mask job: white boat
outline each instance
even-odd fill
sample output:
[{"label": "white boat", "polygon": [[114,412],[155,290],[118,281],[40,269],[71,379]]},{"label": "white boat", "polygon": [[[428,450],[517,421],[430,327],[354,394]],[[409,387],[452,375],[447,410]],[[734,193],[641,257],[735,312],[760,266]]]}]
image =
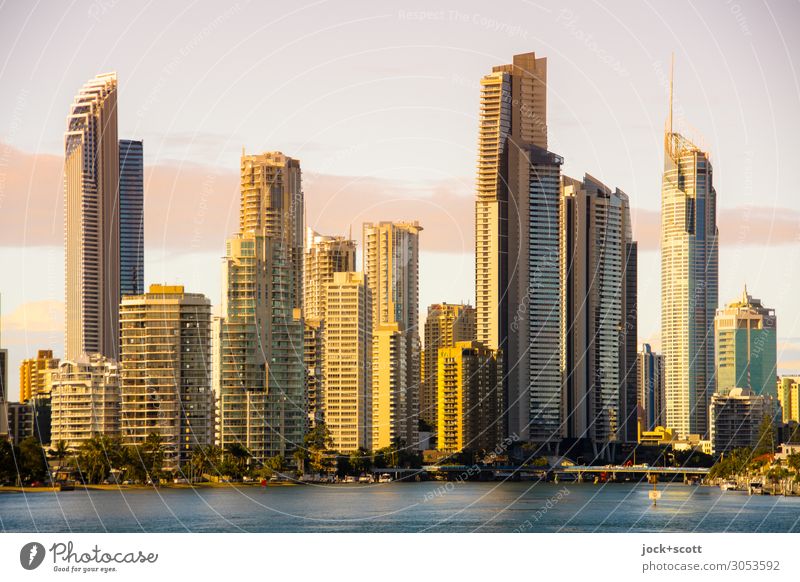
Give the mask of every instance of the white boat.
[{"label": "white boat", "polygon": [[344,482],[345,483],[356,483],[356,478],[353,476],[349,475],[345,477]]},{"label": "white boat", "polygon": [[392,479],[391,475],[387,473],[382,473],[384,474],[381,474],[378,480],[379,483],[387,483],[392,481]]},{"label": "white boat", "polygon": [[722,481],[719,486],[722,491],[735,491],[736,489],[736,483],[733,481]]}]

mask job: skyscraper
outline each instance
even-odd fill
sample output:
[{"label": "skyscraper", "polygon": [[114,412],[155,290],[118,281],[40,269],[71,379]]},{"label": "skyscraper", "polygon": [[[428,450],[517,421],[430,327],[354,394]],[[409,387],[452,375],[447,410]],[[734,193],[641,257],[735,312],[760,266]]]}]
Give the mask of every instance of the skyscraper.
[{"label": "skyscraper", "polygon": [[214,443],[214,407],[210,368],[210,302],[203,294],[185,293],[183,286],[151,285],[146,294],[124,296],[120,308],[121,336],[121,427],[124,443],[140,446],[151,433],[158,433],[163,440],[168,466],[184,465],[189,461],[194,448]]},{"label": "skyscraper", "polygon": [[312,424],[321,417],[324,393],[323,380],[324,376],[323,347],[326,291],[325,286],[332,281],[335,273],[356,271],[356,244],[354,240],[340,236],[324,236],[307,227],[306,234],[303,276],[303,313],[305,328],[305,344],[306,390],[308,398],[309,417]]},{"label": "skyscraper", "polygon": [[223,293],[220,356],[220,443],[223,447],[236,443],[246,447],[254,459],[261,462],[275,455],[289,456],[295,448],[302,445],[306,422],[306,405],[302,318],[299,309],[293,308],[291,267],[283,242],[253,231],[235,235],[227,241],[227,250],[223,265]]},{"label": "skyscraper", "polygon": [[494,67],[481,81],[481,101],[477,179],[476,222],[476,284],[477,339],[487,348],[503,350],[504,378],[504,406],[507,432],[525,440],[548,443],[560,440],[561,378],[562,372],[559,258],[560,167],[564,159],[547,150],[546,101],[546,60],[529,53],[514,56],[512,64]]},{"label": "skyscraper", "polygon": [[241,179],[240,234],[252,231],[281,242],[289,264],[292,308],[301,308],[303,299],[304,199],[301,184],[301,170],[299,160],[293,159],[280,152],[268,152],[249,156],[243,153],[241,160]]},{"label": "skyscraper", "polygon": [[120,300],[120,209],[117,196],[119,182],[119,145],[117,137],[117,78],[115,72],[96,76],[82,87],[70,108],[65,136],[64,186],[65,210],[66,335],[65,340],[65,357],[71,360],[88,353],[99,353],[116,358],[118,339],[118,311]]},{"label": "skyscraper", "polygon": [[144,217],[143,142],[139,140],[119,140],[119,171],[120,269],[120,295],[139,295],[144,293]]},{"label": "skyscraper", "polygon": [[443,347],[450,347],[455,346],[457,342],[474,341],[476,336],[476,324],[474,308],[468,305],[442,303],[430,305],[424,327],[425,350],[422,359],[426,373],[422,379],[420,390],[420,417],[435,428],[437,424],[437,402],[438,384],[437,377],[439,349]]},{"label": "skyscraper", "polygon": [[638,399],[642,414],[641,424],[643,430],[651,431],[657,426],[665,426],[664,366],[663,356],[652,351],[651,346],[645,343],[639,353],[639,363],[638,367],[639,377],[639,394]]},{"label": "skyscraper", "polygon": [[418,223],[396,222],[382,222],[363,224],[363,268],[372,306],[373,346],[373,399],[373,448],[387,447],[395,437],[404,441],[407,447],[414,449],[418,446],[418,424],[420,369],[420,343],[418,331],[419,304],[419,234],[422,228]]},{"label": "skyscraper", "polygon": [[[628,282],[629,271],[627,263],[631,255],[632,235],[628,195],[618,189],[612,190],[591,176],[587,174],[582,181],[562,177],[563,199],[563,245],[562,262],[565,357],[565,375],[562,413],[568,438],[588,438],[597,443],[636,440],[636,397],[635,352],[628,353],[626,326],[632,304],[633,330],[635,336],[635,280]],[[633,378],[628,378],[629,360],[633,360]],[[628,401],[631,381],[633,385],[633,402]],[[633,435],[627,434],[631,423]]]},{"label": "skyscraper", "polygon": [[760,300],[748,295],[746,286],[740,299],[730,303],[724,308],[718,310],[715,319],[716,391],[721,392],[736,387],[749,389],[756,395],[764,394],[776,396],[777,364],[776,358],[777,346],[775,310],[763,306]]},{"label": "skyscraper", "polygon": [[665,363],[666,424],[682,438],[690,434],[708,435],[709,398],[714,389],[714,319],[718,298],[718,232],[716,220],[716,194],[713,184],[713,170],[707,153],[683,136],[672,129],[672,84],[670,84],[670,110],[664,143],[664,169],[662,182],[661,237],[661,257],[662,347]]},{"label": "skyscraper", "polygon": [[323,364],[323,407],[325,424],[333,440],[333,449],[342,452],[350,452],[360,448],[371,448],[372,385],[371,370],[372,343],[371,308],[368,290],[365,285],[363,273],[337,271],[324,287],[326,311],[325,309]]},{"label": "skyscraper", "polygon": [[331,236],[321,235],[308,227],[306,234],[306,240],[303,275],[304,280],[303,287],[303,313],[306,320],[318,321],[324,319],[325,307],[325,285],[333,280],[334,273],[356,271],[356,244],[354,240],[340,236]]}]

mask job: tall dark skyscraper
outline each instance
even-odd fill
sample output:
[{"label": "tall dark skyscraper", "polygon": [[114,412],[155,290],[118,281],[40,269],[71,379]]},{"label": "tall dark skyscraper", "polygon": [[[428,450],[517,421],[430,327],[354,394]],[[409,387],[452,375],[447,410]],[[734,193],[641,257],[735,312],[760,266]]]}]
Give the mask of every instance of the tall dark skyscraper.
[{"label": "tall dark skyscraper", "polygon": [[139,140],[119,140],[119,149],[120,259],[120,295],[139,295],[144,293],[144,207],[143,184],[143,142]]},{"label": "tall dark skyscraper", "polygon": [[562,157],[547,151],[546,101],[547,61],[529,53],[514,56],[511,64],[497,66],[481,79],[479,143],[475,214],[476,254],[475,276],[476,294],[477,340],[488,348],[503,350],[505,430],[521,440],[549,443],[559,441],[562,435],[559,414],[561,403],[561,318],[559,276],[559,184]]},{"label": "tall dark skyscraper", "polygon": [[571,438],[588,438],[600,445],[617,441],[635,441],[637,416],[636,401],[636,244],[633,240],[628,195],[618,189],[613,190],[587,174],[582,181],[564,176],[562,180],[563,192],[563,228],[562,279],[565,338],[565,373],[563,415],[567,436]]}]

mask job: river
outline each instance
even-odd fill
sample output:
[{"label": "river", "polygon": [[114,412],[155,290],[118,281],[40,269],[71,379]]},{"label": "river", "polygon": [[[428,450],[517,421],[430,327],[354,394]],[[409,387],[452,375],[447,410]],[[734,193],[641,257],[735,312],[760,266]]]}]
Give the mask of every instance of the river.
[{"label": "river", "polygon": [[482,482],[399,482],[369,485],[323,485],[223,488],[51,492],[0,494],[0,530],[7,532],[448,532],[780,532],[800,531],[800,497],[750,496],[741,492],[722,492],[718,488],[660,483],[662,495],[655,508],[648,497],[651,486],[645,484],[615,483],[596,485],[584,483]]}]

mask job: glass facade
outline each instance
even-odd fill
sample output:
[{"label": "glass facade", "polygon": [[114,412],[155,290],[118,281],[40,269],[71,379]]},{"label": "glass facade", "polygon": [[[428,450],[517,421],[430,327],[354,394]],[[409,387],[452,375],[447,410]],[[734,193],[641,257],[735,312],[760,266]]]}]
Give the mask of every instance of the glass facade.
[{"label": "glass facade", "polygon": [[143,185],[143,141],[119,140],[119,165],[120,245],[120,295],[139,295],[144,293],[144,208]]}]

